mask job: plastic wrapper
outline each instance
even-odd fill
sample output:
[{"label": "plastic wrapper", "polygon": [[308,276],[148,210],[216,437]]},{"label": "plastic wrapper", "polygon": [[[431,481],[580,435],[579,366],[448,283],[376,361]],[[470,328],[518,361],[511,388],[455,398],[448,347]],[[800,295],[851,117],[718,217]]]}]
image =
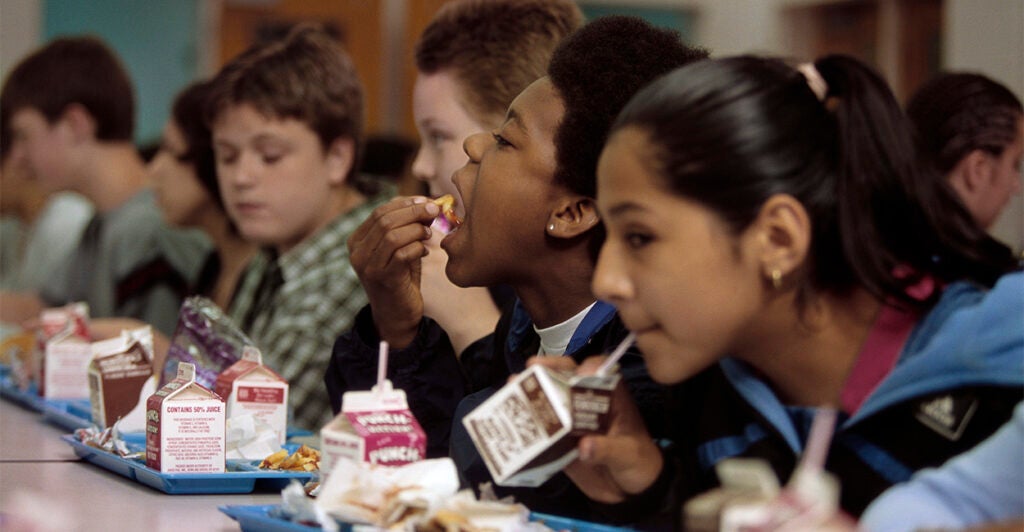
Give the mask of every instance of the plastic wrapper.
[{"label": "plastic wrapper", "polygon": [[241,358],[243,350],[246,346],[256,346],[217,305],[207,298],[200,296],[193,296],[185,300],[182,305],[176,330],[168,351],[161,379],[161,386],[175,378],[179,361],[196,365],[196,382],[207,388],[213,388],[218,375]]}]

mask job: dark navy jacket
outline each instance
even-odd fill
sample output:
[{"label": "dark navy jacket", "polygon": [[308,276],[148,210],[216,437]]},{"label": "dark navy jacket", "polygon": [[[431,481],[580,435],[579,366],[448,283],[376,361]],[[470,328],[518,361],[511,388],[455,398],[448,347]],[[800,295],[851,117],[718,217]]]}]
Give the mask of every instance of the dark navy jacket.
[{"label": "dark navy jacket", "polygon": [[[444,332],[433,320],[423,319],[415,341],[407,347],[389,352],[388,375],[395,387],[405,391],[412,411],[428,435],[428,457],[453,456],[464,484],[475,489],[491,478],[459,421],[463,415],[505,383],[509,375],[523,370],[527,359],[538,352],[539,339],[524,308],[517,301],[503,313],[494,333],[476,342],[466,349],[458,361]],[[340,410],[341,395],[348,390],[367,390],[375,384],[379,343],[368,306],[357,316],[354,328],[337,339],[325,380],[335,411]],[[567,347],[567,354],[579,362],[588,357],[608,353],[623,340],[628,333],[612,306],[598,301],[577,328]],[[653,435],[660,437],[667,433],[668,419],[665,415],[666,388],[651,381],[640,354],[633,348],[619,360],[620,371]],[[532,510],[574,517],[592,517],[593,506],[564,475],[558,475],[541,487],[512,490],[495,487],[500,495],[512,494]]]}]

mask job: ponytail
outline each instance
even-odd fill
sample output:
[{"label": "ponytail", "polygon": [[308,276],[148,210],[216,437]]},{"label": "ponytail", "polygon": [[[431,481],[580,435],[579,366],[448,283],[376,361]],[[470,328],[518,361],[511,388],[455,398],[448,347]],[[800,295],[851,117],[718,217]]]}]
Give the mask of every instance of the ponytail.
[{"label": "ponytail", "polygon": [[647,131],[658,172],[669,192],[696,201],[715,212],[735,236],[755,221],[762,206],[773,194],[788,194],[802,203],[812,221],[811,247],[796,301],[802,306],[817,292],[843,293],[862,287],[880,299],[919,309],[931,305],[939,293],[920,301],[906,292],[908,288],[927,275],[942,283],[965,279],[990,287],[1001,274],[1015,269],[1013,253],[979,228],[948,186],[917,161],[909,122],[882,78],[852,57],[830,56],[817,61],[808,76],[780,60],[745,56],[698,62],[676,70],[640,91],[623,110],[611,131],[633,126]]},{"label": "ponytail", "polygon": [[943,180],[931,174],[933,168],[919,163],[909,123],[885,82],[876,73],[852,58],[832,54],[814,63],[828,86],[827,102],[835,114],[837,133],[837,216],[843,251],[856,276],[868,290],[880,297],[891,296],[912,307],[921,303],[907,293],[907,288],[928,274],[943,282],[968,279],[990,287],[999,276],[1015,268],[1015,261],[1011,251],[995,240],[974,222],[970,214]]}]

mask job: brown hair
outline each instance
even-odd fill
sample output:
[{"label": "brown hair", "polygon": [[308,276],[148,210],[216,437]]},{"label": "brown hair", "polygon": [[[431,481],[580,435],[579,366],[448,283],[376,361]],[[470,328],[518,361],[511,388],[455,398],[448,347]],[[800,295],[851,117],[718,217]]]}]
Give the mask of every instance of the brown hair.
[{"label": "brown hair", "polygon": [[134,128],[135,110],[134,93],[131,80],[116,54],[100,39],[90,36],[58,38],[24,58],[11,72],[4,84],[1,97],[4,123],[10,119],[8,115],[25,108],[32,108],[38,111],[51,123],[59,119],[69,105],[78,104],[84,107],[96,122],[96,139],[103,141],[131,141]]},{"label": "brown hair", "polygon": [[511,101],[532,82],[545,75],[551,55],[561,40],[581,25],[583,17],[578,7],[570,0],[460,0],[444,5],[424,31],[416,46],[416,64],[419,71],[430,74],[448,70],[466,90],[461,96],[468,111],[483,122],[494,122],[503,115]]},{"label": "brown hair", "polygon": [[295,119],[307,125],[318,137],[324,150],[339,138],[351,138],[355,148],[355,158],[346,181],[354,187],[364,142],[363,135],[364,111],[363,90],[351,59],[340,44],[329,36],[320,26],[302,23],[281,40],[253,46],[225,66],[213,80],[205,115],[211,125],[227,107],[247,104],[268,117]]},{"label": "brown hair", "polygon": [[949,173],[967,154],[979,149],[998,157],[1017,137],[1017,124],[1024,113],[1021,101],[1005,86],[980,74],[962,72],[944,74],[934,78],[918,89],[907,104],[907,113],[916,129],[919,149],[944,175]]}]

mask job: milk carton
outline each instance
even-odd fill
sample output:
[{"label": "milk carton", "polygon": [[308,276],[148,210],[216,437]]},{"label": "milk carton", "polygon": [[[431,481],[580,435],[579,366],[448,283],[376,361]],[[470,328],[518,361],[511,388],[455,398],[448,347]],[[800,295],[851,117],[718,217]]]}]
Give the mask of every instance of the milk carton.
[{"label": "milk carton", "polygon": [[195,382],[195,368],[193,364],[181,363],[178,367],[177,376],[148,398],[146,416],[146,466],[166,473],[216,473],[225,471],[225,403],[217,394]]},{"label": "milk carton", "polygon": [[148,326],[134,331],[123,331],[120,337],[93,343],[91,347],[93,355],[88,374],[93,423],[103,429],[122,419],[119,429],[124,433],[145,430],[145,403],[147,398],[154,393],[156,380],[153,374],[152,359],[152,331]]},{"label": "milk carton", "polygon": [[217,378],[215,384],[215,392],[227,401],[227,417],[231,419],[246,414],[250,414],[270,426],[275,432],[278,444],[284,444],[286,438],[288,394],[289,386],[286,380],[269,368],[263,365],[260,350],[251,346],[246,346],[243,350],[242,358],[222,372]]},{"label": "milk carton", "polygon": [[619,379],[618,375],[573,376],[550,370],[541,366],[531,366],[463,418],[462,422],[496,482],[504,486],[538,486],[572,462],[578,455],[577,444],[580,436],[590,433],[600,433],[607,430],[612,392]]},{"label": "milk carton", "polygon": [[370,391],[348,392],[343,395],[341,412],[321,430],[321,471],[323,475],[329,474],[337,458],[344,457],[354,461],[387,466],[397,466],[424,459],[426,447],[426,435],[409,409],[404,391],[392,389],[390,381],[384,380],[382,385]]},{"label": "milk carton", "polygon": [[69,398],[84,398],[89,396],[87,372],[91,356],[90,339],[87,326],[88,316],[88,306],[84,303],[73,303],[63,307],[44,309],[40,316],[40,326],[37,334],[40,357],[34,367],[40,395],[48,399]]}]

